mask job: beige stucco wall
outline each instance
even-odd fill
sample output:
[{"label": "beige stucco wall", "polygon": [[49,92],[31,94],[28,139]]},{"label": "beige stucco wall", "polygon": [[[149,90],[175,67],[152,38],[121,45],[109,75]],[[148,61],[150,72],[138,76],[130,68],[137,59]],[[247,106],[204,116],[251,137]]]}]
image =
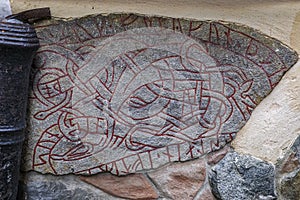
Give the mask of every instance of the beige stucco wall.
[{"label": "beige stucco wall", "polygon": [[[155,15],[201,19],[223,20],[236,22],[244,24],[260,30],[264,33],[280,40],[300,53],[300,0],[289,1],[271,0],[258,0],[254,1],[240,0],[168,0],[170,1],[156,0],[149,1],[143,0],[101,0],[17,0],[11,0],[13,13],[29,9],[50,6],[53,16],[66,18],[75,17],[98,13],[125,12],[131,12]],[[239,152],[253,155],[275,163],[277,158],[282,156],[284,152],[292,143],[300,133],[300,62],[298,62],[284,77],[278,86],[254,111],[251,118],[246,125],[239,133],[237,137],[233,143],[233,147]]]}]

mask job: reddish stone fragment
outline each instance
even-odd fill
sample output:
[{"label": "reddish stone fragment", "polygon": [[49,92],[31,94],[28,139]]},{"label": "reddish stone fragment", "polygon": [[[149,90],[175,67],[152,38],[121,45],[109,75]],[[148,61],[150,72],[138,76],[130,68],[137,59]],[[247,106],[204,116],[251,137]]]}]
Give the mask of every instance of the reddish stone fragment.
[{"label": "reddish stone fragment", "polygon": [[227,153],[230,149],[229,146],[225,146],[224,148],[218,151],[213,152],[209,154],[207,158],[209,166],[210,165],[214,165],[218,163]]},{"label": "reddish stone fragment", "polygon": [[291,153],[283,163],[282,165],[281,172],[282,173],[289,173],[297,169],[300,165],[299,161],[296,155],[296,153],[292,152],[294,153]]},{"label": "reddish stone fragment", "polygon": [[80,179],[106,192],[112,195],[124,198],[138,200],[146,200],[157,199],[158,195],[155,189],[144,175],[140,174],[137,174],[119,177],[109,174],[100,174],[92,176],[81,176]]},{"label": "reddish stone fragment", "polygon": [[194,160],[196,161],[181,163],[175,163],[171,165],[164,167],[161,169],[154,172],[149,173],[150,178],[161,188],[163,192],[173,199],[184,199],[186,200],[193,199],[203,184],[205,180],[206,176],[206,164],[204,160]]}]

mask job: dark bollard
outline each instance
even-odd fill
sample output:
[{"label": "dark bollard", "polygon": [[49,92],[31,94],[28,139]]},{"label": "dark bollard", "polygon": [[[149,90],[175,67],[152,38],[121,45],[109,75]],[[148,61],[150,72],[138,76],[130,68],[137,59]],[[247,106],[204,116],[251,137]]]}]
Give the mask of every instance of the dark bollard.
[{"label": "dark bollard", "polygon": [[[7,199],[12,200],[16,199],[18,187],[21,154],[23,142],[25,137],[26,119],[26,113],[28,93],[29,77],[30,69],[35,53],[39,47],[39,42],[34,28],[30,25],[19,20],[26,21],[33,17],[28,14],[31,12],[25,12],[28,16],[20,15],[15,15],[8,17],[0,22],[0,199]],[[31,13],[37,13],[38,9]]]}]

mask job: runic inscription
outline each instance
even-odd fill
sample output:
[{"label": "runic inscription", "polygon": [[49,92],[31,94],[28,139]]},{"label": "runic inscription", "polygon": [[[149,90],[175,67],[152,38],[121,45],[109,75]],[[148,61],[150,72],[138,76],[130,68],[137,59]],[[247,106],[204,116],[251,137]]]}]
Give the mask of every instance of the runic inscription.
[{"label": "runic inscription", "polygon": [[158,167],[169,162],[190,160],[223,147],[227,143],[233,140],[236,134],[249,118],[252,111],[257,105],[276,85],[284,74],[297,60],[296,53],[278,41],[268,37],[251,28],[232,23],[212,21],[193,21],[169,18],[140,16],[128,14],[93,16],[67,21],[53,21],[48,25],[36,27],[42,45],[37,54],[32,75],[32,93],[30,99],[30,117],[27,162],[27,170],[36,170],[44,173],[63,174],[71,173],[86,174],[94,174],[100,172],[109,172],[119,175]]}]

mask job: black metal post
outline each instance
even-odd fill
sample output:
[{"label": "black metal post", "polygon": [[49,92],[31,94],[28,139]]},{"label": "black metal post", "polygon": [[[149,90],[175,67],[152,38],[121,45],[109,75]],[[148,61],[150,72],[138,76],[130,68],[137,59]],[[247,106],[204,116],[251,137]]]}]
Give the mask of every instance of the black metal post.
[{"label": "black metal post", "polygon": [[18,186],[21,154],[22,150],[22,146],[25,136],[24,130],[26,127],[26,112],[28,93],[29,77],[30,69],[34,55],[39,46],[39,42],[33,27],[16,19],[5,19],[0,22],[0,200],[5,199],[12,200],[16,199]]}]

